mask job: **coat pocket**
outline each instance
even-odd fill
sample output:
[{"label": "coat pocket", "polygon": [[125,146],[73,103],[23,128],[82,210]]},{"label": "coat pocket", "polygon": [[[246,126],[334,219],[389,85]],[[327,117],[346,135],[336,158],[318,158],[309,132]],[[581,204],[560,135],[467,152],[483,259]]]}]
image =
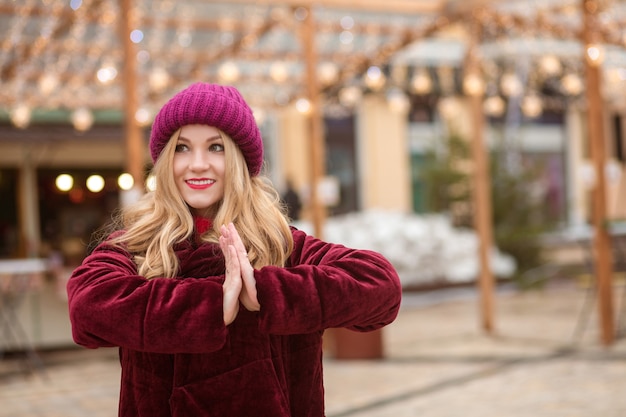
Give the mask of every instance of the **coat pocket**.
[{"label": "coat pocket", "polygon": [[264,359],[250,363],[228,372],[208,379],[174,388],[170,401],[170,405],[173,417],[225,417],[251,416],[260,417],[290,417],[289,404],[285,394],[285,387],[281,387],[270,359]]}]

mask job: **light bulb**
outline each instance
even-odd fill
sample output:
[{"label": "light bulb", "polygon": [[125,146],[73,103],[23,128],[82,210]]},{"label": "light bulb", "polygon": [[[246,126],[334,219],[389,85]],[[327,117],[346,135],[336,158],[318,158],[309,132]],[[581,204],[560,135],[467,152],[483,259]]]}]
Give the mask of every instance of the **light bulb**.
[{"label": "light bulb", "polygon": [[86,181],[86,185],[88,190],[94,193],[98,193],[99,192],[104,188],[105,182],[104,178],[101,176],[96,174],[88,177]]},{"label": "light bulb", "polygon": [[92,113],[88,108],[84,107],[80,107],[73,112],[71,117],[73,125],[77,131],[85,131],[90,129],[94,121],[94,117]]},{"label": "light bulb", "polygon": [[55,182],[56,187],[61,191],[66,192],[72,189],[74,181],[73,177],[71,175],[67,174],[61,174],[56,177]]},{"label": "light bulb", "polygon": [[124,190],[126,191],[131,189],[134,185],[134,179],[132,175],[128,173],[122,173],[118,178],[117,182],[120,189]]}]

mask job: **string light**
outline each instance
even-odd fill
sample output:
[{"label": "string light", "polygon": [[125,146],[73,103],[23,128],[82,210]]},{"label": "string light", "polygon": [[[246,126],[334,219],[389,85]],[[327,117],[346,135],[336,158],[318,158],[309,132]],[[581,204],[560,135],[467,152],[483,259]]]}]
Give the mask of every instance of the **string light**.
[{"label": "string light", "polygon": [[336,64],[332,62],[324,62],[319,65],[318,70],[318,75],[320,82],[324,85],[328,85],[332,84],[336,82],[338,78],[339,72],[338,68]]},{"label": "string light", "polygon": [[604,49],[601,45],[595,44],[591,44],[586,47],[586,58],[588,63],[593,66],[599,66],[603,63],[604,59]]},{"label": "string light", "polygon": [[80,8],[82,4],[82,0],[70,0],[70,8],[75,11],[79,9]]},{"label": "string light", "polygon": [[226,61],[219,67],[218,71],[218,75],[221,80],[226,83],[231,83],[235,82],[239,79],[240,75],[240,71],[238,66],[232,61]]},{"label": "string light", "polygon": [[55,90],[59,84],[58,78],[55,74],[49,73],[44,73],[39,79],[38,83],[39,89],[42,94],[47,96]]},{"label": "string light", "polygon": [[297,111],[302,114],[309,114],[311,111],[312,106],[310,101],[308,99],[304,98],[300,98],[296,101],[295,106]]},{"label": "string light", "polygon": [[138,29],[134,29],[136,30],[131,31],[130,36],[130,40],[134,43],[136,44],[141,43],[144,38],[144,32]]},{"label": "string light", "polygon": [[149,78],[149,83],[151,90],[158,93],[163,91],[169,86],[170,82],[170,76],[168,72],[162,67],[154,67],[150,73]]},{"label": "string light", "polygon": [[340,33],[339,38],[340,42],[345,45],[347,45],[351,44],[354,40],[354,35],[351,31],[345,30]]},{"label": "string light", "polygon": [[92,112],[88,108],[84,107],[80,107],[72,112],[71,119],[73,125],[76,130],[81,131],[85,131],[90,129],[94,121],[94,117]]},{"label": "string light", "polygon": [[13,108],[10,114],[10,118],[13,124],[17,127],[21,129],[25,129],[30,124],[31,118],[31,108],[27,105],[22,103]]},{"label": "string light", "polygon": [[127,191],[133,188],[134,184],[134,179],[132,175],[128,173],[123,173],[118,177],[117,181],[119,188],[125,191]]},{"label": "string light", "polygon": [[570,96],[574,96],[578,95],[582,92],[584,87],[581,78],[577,74],[573,73],[567,73],[561,80],[561,87],[564,93]]},{"label": "string light", "polygon": [[98,70],[96,74],[98,81],[103,84],[108,84],[112,82],[117,76],[117,72],[116,68],[110,65],[108,65],[98,69]]},{"label": "string light", "polygon": [[401,88],[391,88],[387,93],[387,101],[389,105],[390,110],[396,113],[406,113],[410,108],[410,100]]},{"label": "string light", "polygon": [[[117,44],[117,35],[109,23],[119,15],[118,2],[102,2],[95,6],[81,0],[68,0],[72,13],[69,30],[59,31],[59,25],[65,21],[68,5],[52,1],[24,0],[13,4],[11,20],[7,19],[7,34],[0,42],[0,72],[8,75],[1,98],[5,103],[21,103],[30,109],[64,107],[77,108],[79,98],[88,95],[93,98],[89,105],[93,108],[120,108],[123,92],[117,71],[122,55],[113,45]],[[285,83],[294,80],[285,96],[292,98],[300,93],[297,89],[299,66],[293,65],[287,54],[282,54],[274,69],[260,76],[253,74],[239,60],[276,58],[272,54],[281,53],[292,47],[288,32],[297,27],[298,22],[306,18],[307,8],[297,8],[292,15],[289,8],[275,7],[264,15],[264,7],[224,8],[228,12],[212,15],[210,21],[220,28],[206,36],[212,26],[202,22],[194,8],[168,0],[151,7],[150,2],[140,2],[134,24],[137,29],[132,34],[132,42],[143,43],[140,55],[140,84],[147,81],[148,87],[139,84],[140,102],[150,104],[162,99],[160,95],[179,82],[188,68],[195,69],[197,77],[219,77],[220,82],[240,84],[244,67],[246,79],[266,83],[268,74],[273,82]],[[337,83],[363,82],[372,91],[381,91],[387,84],[400,85],[387,79],[378,64],[379,75],[368,74],[361,80],[357,80],[365,65],[390,63],[389,57],[403,49],[406,36],[418,39],[420,34],[426,37],[450,23],[446,19],[418,18],[398,15],[382,23],[373,19],[324,11],[333,18],[318,20],[317,25],[329,34],[325,39],[335,44],[321,47],[322,64],[317,67],[322,89]],[[565,35],[578,21],[548,24],[516,18],[518,10],[494,10],[474,16],[483,24],[489,24],[488,36],[496,36],[504,30],[529,37],[539,37],[545,32]],[[613,17],[614,6],[604,4],[599,19],[604,29],[593,42],[583,49],[586,60],[593,65],[601,65],[605,61],[606,45],[619,43],[624,48],[621,29]],[[536,76],[555,77],[567,71],[574,72],[582,70],[567,65],[566,58],[549,52],[533,62],[537,66],[530,71]],[[34,15],[33,10],[48,17],[28,40],[33,45],[17,71],[11,68],[14,52],[31,35],[27,28]],[[433,92],[433,82],[425,68],[416,69],[404,85],[412,93],[422,95]],[[486,78],[468,77],[463,79],[463,91],[469,94],[481,94],[485,83],[498,76],[486,74]],[[207,49],[228,49],[218,60],[210,61],[211,55],[189,49],[196,37],[201,37]],[[564,75],[561,81],[561,93],[568,95],[579,95],[582,89],[575,77]],[[506,74],[500,86],[505,97],[521,96],[525,86],[520,82],[506,82]],[[455,71],[451,89],[449,73],[439,81],[442,95],[459,93]],[[11,122],[24,127],[29,125],[31,116],[29,112],[10,110]],[[166,47],[168,61],[181,63],[173,72],[160,67],[155,57],[161,58]],[[335,58],[350,50],[344,65]],[[221,68],[216,63],[229,58],[237,59],[237,65],[227,60]],[[256,28],[253,33],[242,26],[243,21]],[[267,39],[276,40],[268,49]],[[91,83],[94,73],[98,83]],[[149,15],[145,24],[142,14]],[[274,94],[264,94],[271,100]],[[569,8],[577,13],[579,8]],[[266,101],[263,105],[274,105]]]},{"label": "string light", "polygon": [[341,27],[345,30],[350,30],[354,27],[355,23],[354,18],[351,18],[353,17],[346,15],[348,16],[345,16],[340,19],[340,23]]},{"label": "string light", "polygon": [[485,88],[485,83],[480,75],[473,73],[467,75],[464,79],[463,84],[463,88],[465,93],[471,96],[478,96],[484,94]]},{"label": "string light", "polygon": [[147,190],[150,191],[155,191],[157,187],[156,178],[154,175],[149,175],[146,181],[145,185]]},{"label": "string light", "polygon": [[63,192],[66,192],[72,189],[74,183],[74,179],[71,175],[67,174],[61,174],[56,177],[55,182],[57,189]]},{"label": "string light", "polygon": [[253,115],[256,122],[260,127],[261,124],[262,126],[265,121],[266,117],[267,116],[265,111],[261,108],[257,107],[253,107],[252,109],[253,111]]},{"label": "string light", "polygon": [[506,105],[505,101],[498,95],[494,95],[486,98],[483,103],[483,109],[486,115],[493,117],[497,117],[501,116],[504,112]]},{"label": "string light", "polygon": [[457,117],[461,110],[458,100],[452,97],[443,97],[438,104],[438,108],[439,112],[443,119],[447,120],[451,120],[456,117]]},{"label": "string light", "polygon": [[418,95],[422,95],[430,93],[432,90],[432,80],[428,73],[426,69],[422,68],[416,70],[410,82],[411,90]]},{"label": "string light", "polygon": [[338,95],[339,102],[344,106],[348,107],[352,107],[362,98],[362,93],[361,89],[356,86],[348,86],[340,89]]},{"label": "string light", "polygon": [[103,190],[105,185],[105,181],[103,177],[101,175],[95,174],[90,176],[89,176],[86,181],[86,186],[88,190],[94,193],[97,193]]},{"label": "string light", "polygon": [[539,65],[541,71],[546,77],[555,76],[560,74],[562,70],[562,66],[560,60],[556,56],[552,55],[546,55],[541,58]]},{"label": "string light", "polygon": [[386,78],[379,66],[370,66],[366,72],[364,81],[367,87],[375,91],[380,90],[384,86],[386,82]]},{"label": "string light", "polygon": [[279,83],[282,83],[286,81],[288,77],[288,70],[286,64],[283,62],[279,61],[272,64],[270,68],[270,75],[273,80]]},{"label": "string light", "polygon": [[152,115],[150,111],[145,107],[142,107],[138,108],[135,114],[135,119],[139,125],[145,127],[149,125],[150,125],[152,119]]},{"label": "string light", "polygon": [[503,75],[501,79],[500,86],[503,94],[508,97],[516,97],[520,95],[523,91],[523,86],[521,82],[515,73],[510,72]]},{"label": "string light", "polygon": [[541,98],[535,93],[531,93],[523,97],[521,104],[522,113],[527,117],[531,118],[535,118],[540,116],[543,111],[543,104]]}]

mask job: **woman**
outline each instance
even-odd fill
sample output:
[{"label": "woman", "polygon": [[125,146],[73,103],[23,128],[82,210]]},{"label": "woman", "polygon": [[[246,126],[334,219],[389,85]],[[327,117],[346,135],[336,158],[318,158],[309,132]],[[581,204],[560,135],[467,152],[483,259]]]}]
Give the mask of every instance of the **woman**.
[{"label": "woman", "polygon": [[289,226],[276,191],[261,173],[263,161],[262,139],[251,110],[235,88],[197,82],[174,96],[159,112],[151,129],[150,146],[157,186],[134,205],[124,209],[114,223],[113,229],[73,273],[67,287],[74,340],[87,348],[119,346],[122,370],[119,415],[126,417],[214,416],[245,417],[323,417],[322,335],[326,328],[345,327],[360,331],[376,330],[396,319],[402,293],[398,277],[390,263],[377,253],[326,243]]}]

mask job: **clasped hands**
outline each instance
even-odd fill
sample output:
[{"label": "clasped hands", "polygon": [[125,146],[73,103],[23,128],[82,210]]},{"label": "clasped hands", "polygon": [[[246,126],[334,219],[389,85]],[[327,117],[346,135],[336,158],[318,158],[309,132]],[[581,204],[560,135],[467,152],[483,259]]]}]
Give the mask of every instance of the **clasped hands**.
[{"label": "clasped hands", "polygon": [[223,286],[223,304],[224,321],[227,326],[234,321],[238,313],[240,301],[248,311],[260,311],[260,305],[257,298],[256,281],[254,277],[254,270],[248,258],[247,251],[236,229],[231,222],[226,226],[221,226],[220,230],[221,234],[219,240],[220,247],[225,258],[225,266],[226,268],[225,279]]}]

